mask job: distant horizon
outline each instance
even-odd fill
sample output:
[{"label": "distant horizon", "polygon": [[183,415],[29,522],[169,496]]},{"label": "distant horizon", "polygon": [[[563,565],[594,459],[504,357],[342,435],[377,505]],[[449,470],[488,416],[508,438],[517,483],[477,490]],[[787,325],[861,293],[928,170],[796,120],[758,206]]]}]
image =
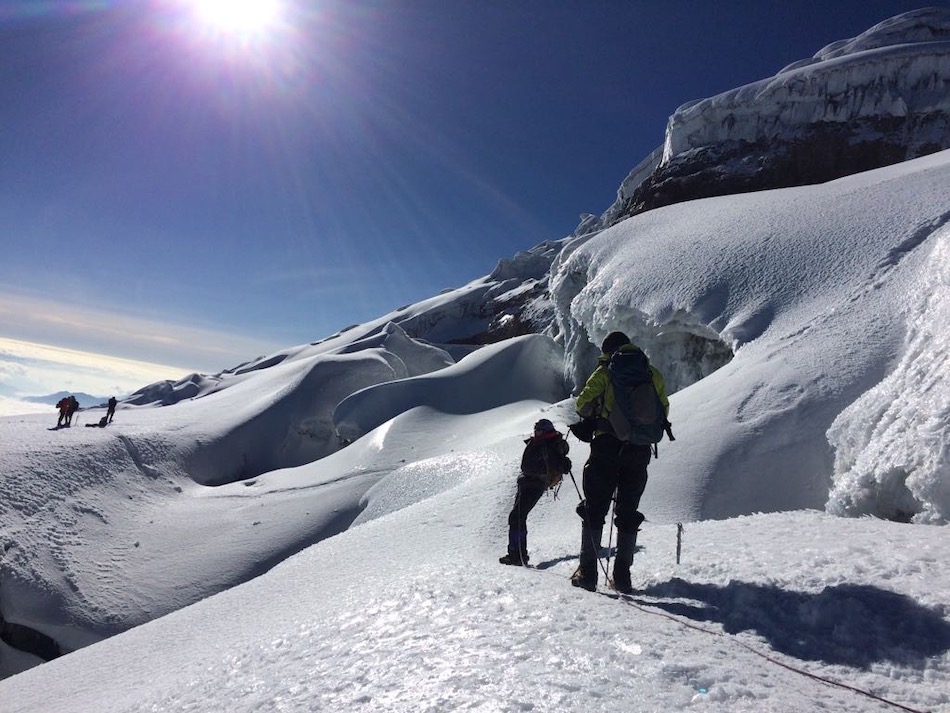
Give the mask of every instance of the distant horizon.
[{"label": "distant horizon", "polygon": [[65,397],[71,395],[75,396],[81,402],[83,398],[101,400],[103,403],[113,396],[120,400],[130,394],[114,394],[96,395],[90,394],[80,391],[69,391],[63,390],[49,394],[32,396],[24,396],[20,399],[32,403],[48,403],[44,401],[40,399],[52,399]]},{"label": "distant horizon", "polygon": [[0,417],[11,416],[21,416],[40,413],[48,413],[55,416],[55,405],[59,398],[69,395],[75,395],[80,403],[80,410],[99,407],[106,404],[107,400],[113,395],[120,401],[130,394],[117,394],[97,396],[78,391],[60,391],[55,393],[32,396],[23,396],[16,398],[0,396]]},{"label": "distant horizon", "polygon": [[[158,381],[179,379],[191,373],[176,367],[112,357],[98,353],[52,346],[0,337],[0,415],[37,412],[43,409],[24,409],[23,404],[31,404],[24,397],[40,397],[65,391],[69,393],[85,393],[92,396],[128,395],[145,386]],[[59,388],[48,388],[59,383]]]}]

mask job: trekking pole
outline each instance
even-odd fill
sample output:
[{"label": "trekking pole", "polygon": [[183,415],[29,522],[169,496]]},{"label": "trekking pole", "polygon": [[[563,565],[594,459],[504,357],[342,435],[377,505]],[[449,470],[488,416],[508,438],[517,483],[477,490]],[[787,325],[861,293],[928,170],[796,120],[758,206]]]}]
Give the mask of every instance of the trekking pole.
[{"label": "trekking pole", "polygon": [[612,536],[614,523],[614,519],[616,499],[616,489],[612,497],[611,505],[610,522],[608,540],[607,546],[606,563],[608,570],[611,556],[612,542]]},{"label": "trekking pole", "polygon": [[571,479],[579,498],[579,501],[583,501],[583,496],[576,482],[572,469],[569,473]]},{"label": "trekking pole", "polygon": [[[585,525],[588,525],[587,530],[589,533],[589,518],[586,513],[587,511],[587,504],[577,484],[572,471],[568,471],[581,503],[583,503],[585,511],[584,521]],[[605,579],[608,577],[608,569],[605,565],[603,560],[600,556],[599,552],[597,552],[597,563],[604,575]],[[593,543],[593,537],[591,537],[591,544],[598,547],[599,543]],[[609,565],[609,553],[608,555],[608,567]],[[608,554],[609,552],[609,544],[608,546]]]}]

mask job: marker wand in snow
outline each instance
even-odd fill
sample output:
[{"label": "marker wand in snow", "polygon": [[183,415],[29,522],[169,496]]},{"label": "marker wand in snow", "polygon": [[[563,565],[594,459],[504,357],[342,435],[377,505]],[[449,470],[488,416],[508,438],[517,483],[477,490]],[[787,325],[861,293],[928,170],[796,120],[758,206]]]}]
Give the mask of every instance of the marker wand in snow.
[{"label": "marker wand in snow", "polygon": [[676,564],[679,565],[681,560],[682,538],[682,534],[684,529],[682,524],[678,522],[677,527],[676,556]]}]

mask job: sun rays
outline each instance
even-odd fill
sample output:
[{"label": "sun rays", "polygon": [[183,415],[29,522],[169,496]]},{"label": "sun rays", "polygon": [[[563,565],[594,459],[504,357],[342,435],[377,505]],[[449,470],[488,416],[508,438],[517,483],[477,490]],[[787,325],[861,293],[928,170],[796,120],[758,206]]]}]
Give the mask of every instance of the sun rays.
[{"label": "sun rays", "polygon": [[270,36],[281,24],[284,8],[280,0],[189,0],[186,4],[189,8],[193,18],[200,31],[222,40],[237,39],[243,41],[269,40]]}]

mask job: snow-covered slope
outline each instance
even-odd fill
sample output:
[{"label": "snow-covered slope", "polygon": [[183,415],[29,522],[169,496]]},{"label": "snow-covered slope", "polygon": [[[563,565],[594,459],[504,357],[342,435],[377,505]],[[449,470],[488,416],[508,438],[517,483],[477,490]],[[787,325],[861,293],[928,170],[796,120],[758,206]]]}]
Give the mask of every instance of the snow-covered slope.
[{"label": "snow-covered slope", "polygon": [[[712,199],[644,213],[594,237],[566,240],[551,273],[560,339],[533,334],[483,348],[442,370],[448,352],[412,339],[387,317],[320,342],[289,349],[210,380],[204,395],[165,407],[125,406],[107,429],[83,427],[98,421],[98,410],[79,413],[77,427],[55,430],[39,415],[0,419],[4,556],[0,564],[0,613],[28,650],[36,632],[68,652],[253,578],[308,545],[398,511],[418,512],[418,526],[438,539],[444,527],[479,530],[485,549],[502,544],[508,490],[526,428],[543,412],[563,426],[573,418],[564,382],[575,383],[592,367],[596,345],[608,330],[622,328],[647,350],[675,387],[671,414],[678,441],[661,445],[643,505],[651,528],[674,522],[823,507],[831,495],[834,511],[946,522],[950,504],[946,486],[948,429],[942,405],[950,388],[942,365],[942,314],[950,190],[950,151],[824,185]],[[479,505],[445,526],[437,511],[416,504],[478,483],[496,492],[490,523]],[[408,319],[466,313],[452,302],[487,290],[488,278],[401,311]],[[570,561],[573,535],[541,529],[539,546]],[[0,660],[7,674],[37,661],[5,647]],[[355,548],[350,564],[372,572],[378,555]],[[332,579],[346,562],[335,557],[321,565]],[[402,524],[423,550],[434,545]],[[575,442],[574,462],[580,469],[585,450]],[[337,430],[355,441],[342,450]],[[562,528],[573,528],[570,504]],[[872,406],[848,409],[861,398]]]},{"label": "snow-covered slope", "polygon": [[[122,405],[112,426],[96,428],[102,409],[81,411],[71,429],[53,429],[53,415],[0,418],[0,676],[21,673],[0,684],[0,711],[451,709],[617,710],[619,698],[636,710],[877,710],[883,697],[919,710],[950,710],[950,604],[943,527],[950,518],[950,331],[950,150],[827,183],[679,203],[520,253],[489,276],[317,341],[261,357],[227,371],[148,386]],[[602,336],[616,328],[628,332],[668,377],[676,442],[662,442],[641,508],[648,516],[634,570],[641,597],[623,602],[570,589],[566,580],[577,562],[577,492],[570,480],[530,516],[529,548],[539,572],[498,566],[523,438],[540,415],[563,427],[574,418],[568,393],[591,371]],[[879,30],[785,73],[819,71],[818,65],[893,50],[893,32]],[[677,522],[686,523],[685,561],[675,565]],[[587,446],[570,441],[578,481]],[[74,652],[26,672],[44,658]]]},{"label": "snow-covered slope", "polygon": [[[0,420],[4,448],[0,455],[0,517],[4,552],[0,565],[0,614],[22,629],[13,638],[31,648],[31,632],[40,632],[62,651],[70,651],[182,607],[258,575],[299,549],[346,529],[367,506],[360,500],[372,485],[410,461],[443,456],[462,443],[490,437],[491,428],[460,438],[443,434],[429,445],[403,433],[400,418],[328,458],[316,456],[336,434],[315,424],[305,433],[306,413],[330,414],[336,404],[377,376],[383,360],[373,345],[360,352],[293,358],[258,371],[214,393],[165,408],[124,408],[108,428],[84,428],[98,422],[98,410],[79,413],[71,429],[52,429],[43,416],[24,416]],[[407,403],[441,405],[442,411],[414,408],[410,424],[436,417],[450,424],[458,410],[443,398],[447,381],[453,383],[454,404],[474,403],[467,395],[481,394],[500,407],[511,402],[512,388],[520,388],[516,401],[563,399],[561,350],[547,337],[532,334],[473,355],[434,377],[415,377],[399,383]],[[506,422],[499,431],[516,442],[519,425]],[[369,404],[361,423],[377,415],[376,405]],[[494,375],[492,389],[479,385],[484,374]],[[497,377],[504,372],[509,379],[521,374],[521,386]],[[0,668],[9,674],[11,666],[0,654]],[[482,397],[482,411],[492,406]]]},{"label": "snow-covered slope", "polygon": [[[718,518],[743,514],[734,505],[756,492],[758,508],[766,511],[825,506],[835,453],[824,434],[841,412],[896,368],[917,370],[919,366],[901,356],[907,352],[907,331],[919,320],[931,324],[929,300],[940,281],[923,275],[947,273],[943,247],[950,236],[950,152],[943,153],[822,185],[695,201],[640,214],[580,243],[559,266],[552,283],[574,385],[579,384],[589,370],[594,345],[615,328],[627,332],[671,380],[675,393],[671,418],[685,447],[653,466],[661,486],[651,489],[665,518]],[[944,521],[950,513],[946,500],[934,501],[920,489],[910,495],[904,515]],[[736,357],[697,383],[695,378],[723,361],[720,356],[727,347]],[[892,480],[880,461],[870,481]],[[892,515],[863,498],[865,513]],[[937,440],[950,437],[945,427],[935,427]],[[949,387],[936,368],[930,377]]]},{"label": "snow-covered slope", "polygon": [[548,402],[558,401],[568,395],[563,379],[563,352],[550,338],[539,335],[528,335],[484,348],[459,364],[434,374],[384,383],[355,392],[339,403],[333,416],[337,433],[346,441],[353,441],[394,417],[411,409],[424,406],[449,414],[464,414],[481,412],[513,402],[533,399]]},{"label": "snow-covered slope", "polygon": [[[258,579],[163,618],[0,683],[0,707],[7,713],[203,712],[416,711],[470,710],[603,712],[700,710],[712,713],[802,712],[869,713],[897,709],[938,712],[950,709],[950,633],[945,562],[950,552],[943,530],[861,519],[842,519],[811,512],[753,516],[685,526],[681,564],[675,564],[676,526],[647,526],[634,567],[641,592],[625,602],[573,589],[566,581],[576,562],[576,517],[569,501],[544,498],[530,519],[538,570],[504,567],[497,564],[513,477],[489,457],[494,447],[464,469],[445,471],[443,460],[421,465],[401,480],[406,499],[419,499],[418,483],[443,485],[445,492],[314,545]],[[508,412],[453,425],[477,431],[494,420],[513,429],[529,414]]]}]

